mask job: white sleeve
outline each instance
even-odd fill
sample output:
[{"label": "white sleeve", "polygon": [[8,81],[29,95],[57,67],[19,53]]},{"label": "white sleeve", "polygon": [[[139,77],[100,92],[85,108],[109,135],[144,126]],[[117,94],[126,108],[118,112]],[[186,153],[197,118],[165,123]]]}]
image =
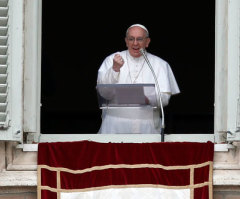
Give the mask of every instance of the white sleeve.
[{"label": "white sleeve", "polygon": [[103,72],[99,72],[98,76],[98,80],[97,83],[100,84],[110,84],[117,83],[118,81],[120,72],[115,72],[112,68],[112,67],[107,70],[108,71]]},{"label": "white sleeve", "polygon": [[[170,93],[161,92],[161,99],[163,107],[167,106],[169,102],[171,95]],[[152,95],[148,93],[148,95],[146,96],[149,102],[149,104],[155,105],[156,103],[156,98],[155,94],[153,95]],[[157,98],[158,100],[158,97]]]},{"label": "white sleeve", "polygon": [[161,98],[163,107],[167,106],[169,102],[171,95],[168,93],[161,93]]}]

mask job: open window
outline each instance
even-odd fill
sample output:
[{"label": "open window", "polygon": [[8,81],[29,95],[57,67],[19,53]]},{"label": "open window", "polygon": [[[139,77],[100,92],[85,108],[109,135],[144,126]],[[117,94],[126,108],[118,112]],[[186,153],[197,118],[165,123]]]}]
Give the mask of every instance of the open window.
[{"label": "open window", "polygon": [[[60,22],[56,15],[45,20],[42,11],[45,7],[50,15],[56,8],[56,4],[45,0],[41,1],[30,1],[25,6],[25,14],[23,10],[23,1],[1,1],[1,22],[7,21],[7,25],[1,24],[1,30],[7,30],[1,37],[1,84],[8,84],[7,101],[3,101],[2,106],[8,110],[9,116],[9,126],[2,127],[0,133],[0,140],[10,140],[23,141],[23,132],[27,133],[29,141],[58,141],[89,139],[96,140],[160,141],[160,135],[130,135],[122,137],[115,135],[97,135],[96,133],[101,121],[101,113],[98,107],[95,87],[96,83],[97,70],[104,57],[115,51],[117,45],[120,49],[125,49],[124,38],[126,24],[120,19],[113,25],[103,23],[99,24],[93,21],[83,22],[79,25],[82,29],[78,31],[71,32],[69,27],[74,27],[80,23],[72,20],[78,16],[77,12]],[[187,14],[183,14],[182,22],[190,20],[188,27],[184,22],[173,27],[174,18],[169,17],[159,18],[158,27],[153,23],[148,27],[150,31],[152,40],[150,51],[169,61],[180,87],[182,94],[173,97],[170,102],[170,106],[165,109],[168,119],[166,141],[198,141],[215,140],[216,142],[230,140],[239,140],[238,130],[239,126],[239,51],[238,47],[239,37],[238,29],[232,24],[239,23],[239,4],[236,0],[230,4],[210,3],[206,9],[204,2],[200,6],[201,14],[192,22],[192,18],[197,11],[192,8],[188,7]],[[129,17],[129,25],[137,21],[146,23],[156,15],[152,15],[148,18]],[[45,21],[56,24],[48,27],[57,30],[57,34],[53,34],[50,29],[44,32],[44,25]],[[210,10],[211,16],[207,23],[200,21],[206,18],[201,9]],[[183,110],[187,110],[191,113],[197,113],[197,120],[193,121],[190,113],[182,117]],[[206,32],[201,32],[201,36],[196,37],[198,31],[203,28],[207,25]],[[88,48],[87,46],[103,49],[93,55],[93,48]],[[168,32],[163,31],[167,22],[172,31]],[[193,68],[199,73],[195,76],[189,77]],[[196,54],[193,62],[189,61],[191,57],[190,50]],[[101,15],[105,22],[111,13]],[[201,49],[198,53],[193,50],[197,46]],[[6,95],[3,91],[1,95],[2,101]],[[191,132],[189,125],[198,132]],[[48,31],[51,35],[50,39],[45,35]],[[60,24],[69,24],[64,29]],[[214,41],[216,41],[215,47],[216,53],[214,57]],[[179,6],[184,7],[184,3],[178,2]],[[199,119],[202,123],[194,126]],[[96,24],[95,32],[91,28]],[[108,34],[110,30],[117,34]],[[60,48],[59,53],[52,53]],[[195,84],[195,91],[190,83]],[[186,33],[183,29],[187,30],[188,35],[184,37]],[[214,73],[214,60],[215,62],[215,76]],[[81,113],[74,112],[79,109]],[[223,20],[226,15],[228,20]],[[190,39],[191,45],[186,39]],[[216,25],[214,24],[216,14]],[[54,46],[49,47],[52,42]],[[179,130],[181,125],[185,126]],[[199,101],[192,100],[199,98]],[[86,39],[89,43],[84,43]],[[46,78],[49,74],[51,78]],[[185,96],[185,92],[190,94]],[[57,126],[58,130],[53,130]],[[214,34],[216,26],[216,35]]]},{"label": "open window", "polygon": [[[42,55],[42,87],[41,130],[42,136],[53,134],[75,134],[96,136],[101,123],[101,111],[98,106],[96,88],[97,70],[106,56],[116,51],[126,49],[124,39],[126,29],[133,23],[144,23],[149,30],[151,39],[149,51],[168,61],[173,70],[182,93],[172,97],[169,106],[165,108],[166,128],[166,134],[174,134],[179,138],[178,134],[193,134],[195,138],[203,134],[208,134],[213,138],[214,108],[214,34],[215,6],[214,2],[200,3],[198,7],[183,2],[173,5],[167,2],[162,3],[163,9],[159,12],[159,6],[151,4],[151,9],[147,10],[143,17],[140,13],[134,15],[130,12],[115,18],[115,22],[109,21],[109,16],[113,15],[113,9],[105,8],[103,4],[99,5],[99,11],[94,11],[97,18],[82,20],[87,15],[78,11],[79,7],[72,7],[69,11],[65,10],[67,17],[63,17],[59,20],[65,5],[43,0]],[[90,4],[86,4],[83,9],[90,10]],[[128,7],[133,6],[128,2]],[[138,8],[143,6],[133,5]],[[51,15],[54,8],[55,14]],[[66,28],[60,28],[67,24]]]}]

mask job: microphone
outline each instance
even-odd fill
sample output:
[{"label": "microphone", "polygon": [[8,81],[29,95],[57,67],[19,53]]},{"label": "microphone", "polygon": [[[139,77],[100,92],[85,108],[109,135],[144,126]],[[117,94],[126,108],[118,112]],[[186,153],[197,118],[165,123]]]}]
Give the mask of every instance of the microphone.
[{"label": "microphone", "polygon": [[151,71],[153,75],[155,82],[155,84],[157,88],[158,100],[157,99],[158,107],[160,107],[161,111],[162,118],[161,133],[161,141],[164,142],[164,130],[165,126],[164,121],[164,114],[162,101],[160,88],[158,82],[156,75],[150,62],[149,61],[147,56],[145,52],[145,49],[142,48],[139,50],[140,52],[143,56]]}]

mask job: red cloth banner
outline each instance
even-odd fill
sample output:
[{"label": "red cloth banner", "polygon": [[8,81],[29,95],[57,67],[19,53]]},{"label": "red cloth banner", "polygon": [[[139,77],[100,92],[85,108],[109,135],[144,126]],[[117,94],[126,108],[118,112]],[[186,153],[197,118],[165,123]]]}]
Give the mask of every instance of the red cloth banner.
[{"label": "red cloth banner", "polygon": [[76,198],[99,199],[126,199],[124,198],[133,199],[164,199],[168,198],[181,199],[212,199],[213,190],[212,189],[213,158],[214,150],[214,145],[211,141],[206,143],[190,142],[140,143],[102,143],[90,141],[76,141],[73,142],[39,143],[38,150],[38,199],[78,199]]}]

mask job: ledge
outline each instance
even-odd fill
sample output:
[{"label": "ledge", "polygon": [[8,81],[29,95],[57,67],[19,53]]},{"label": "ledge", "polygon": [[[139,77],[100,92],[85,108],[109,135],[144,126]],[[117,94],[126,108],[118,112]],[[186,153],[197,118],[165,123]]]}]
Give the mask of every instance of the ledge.
[{"label": "ledge", "polygon": [[[37,152],[38,150],[38,144],[19,144],[21,145],[17,145],[17,148],[23,149],[24,152]],[[214,151],[217,152],[226,152],[230,149],[228,148],[233,148],[233,146],[228,144],[214,144]]]},{"label": "ledge", "polygon": [[213,185],[219,185],[224,186],[222,185],[229,186],[239,186],[240,184],[240,170],[214,170],[213,173]]},{"label": "ledge", "polygon": [[4,172],[0,172],[0,187],[9,186],[37,186],[37,171],[2,171]]}]

